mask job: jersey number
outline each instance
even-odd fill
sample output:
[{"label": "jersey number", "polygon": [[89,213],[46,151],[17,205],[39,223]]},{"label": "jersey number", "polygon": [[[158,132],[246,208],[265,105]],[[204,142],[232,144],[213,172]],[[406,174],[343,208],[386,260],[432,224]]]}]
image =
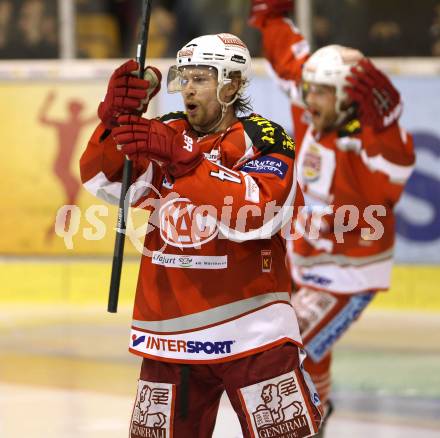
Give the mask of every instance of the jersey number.
[{"label": "jersey number", "polygon": [[217,172],[213,171],[210,172],[210,176],[216,177],[222,181],[229,181],[235,183],[241,184],[241,179],[238,177],[224,171],[225,170],[219,169]]}]

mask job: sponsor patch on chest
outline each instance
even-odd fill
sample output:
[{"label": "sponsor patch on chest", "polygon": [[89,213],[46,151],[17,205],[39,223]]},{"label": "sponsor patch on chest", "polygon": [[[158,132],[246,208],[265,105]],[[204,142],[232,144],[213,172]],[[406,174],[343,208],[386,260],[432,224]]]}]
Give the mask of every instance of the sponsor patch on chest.
[{"label": "sponsor patch on chest", "polygon": [[184,255],[163,253],[159,251],[155,251],[152,255],[152,263],[154,264],[172,268],[201,269],[226,269],[228,265],[227,260],[227,255],[221,256],[207,256]]},{"label": "sponsor patch on chest", "polygon": [[322,164],[322,160],[319,148],[314,145],[310,145],[305,154],[302,169],[302,173],[304,180],[308,183],[315,181],[320,178]]},{"label": "sponsor patch on chest", "polygon": [[240,170],[250,173],[250,172],[257,173],[267,173],[276,175],[279,178],[283,180],[288,170],[288,164],[282,160],[275,157],[263,156],[247,162]]},{"label": "sponsor patch on chest", "polygon": [[323,200],[330,200],[332,193],[332,186],[336,168],[336,154],[332,147],[328,145],[318,143],[312,135],[308,133],[303,140],[299,154],[297,163],[299,183],[305,194],[309,194],[316,199]]}]

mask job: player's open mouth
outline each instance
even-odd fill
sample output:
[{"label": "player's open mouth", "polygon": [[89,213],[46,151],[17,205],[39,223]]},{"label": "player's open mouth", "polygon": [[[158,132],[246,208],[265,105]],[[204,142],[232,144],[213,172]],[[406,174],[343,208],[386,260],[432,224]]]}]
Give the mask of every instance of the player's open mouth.
[{"label": "player's open mouth", "polygon": [[186,104],[186,109],[188,114],[190,115],[194,115],[197,110],[198,106],[196,104],[190,103],[192,104]]}]

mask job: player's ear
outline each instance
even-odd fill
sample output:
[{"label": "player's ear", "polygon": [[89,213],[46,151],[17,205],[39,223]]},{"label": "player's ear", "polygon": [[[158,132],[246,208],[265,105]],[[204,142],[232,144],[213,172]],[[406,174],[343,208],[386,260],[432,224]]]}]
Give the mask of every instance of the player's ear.
[{"label": "player's ear", "polygon": [[241,77],[240,72],[232,72],[230,76],[231,81],[224,86],[222,90],[222,93],[224,97],[227,101],[231,100],[240,89],[242,80]]}]

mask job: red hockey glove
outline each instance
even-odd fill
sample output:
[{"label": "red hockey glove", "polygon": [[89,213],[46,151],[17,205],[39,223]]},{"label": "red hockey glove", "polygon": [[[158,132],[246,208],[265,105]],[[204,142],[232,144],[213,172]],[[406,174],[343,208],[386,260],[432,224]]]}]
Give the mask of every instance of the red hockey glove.
[{"label": "red hockey glove", "polygon": [[149,103],[150,99],[156,95],[160,89],[161,81],[161,73],[157,68],[149,66],[145,70],[144,75],[144,79],[140,79],[134,76],[134,72],[139,69],[138,63],[133,60],[129,60],[115,70],[110,79],[105,97],[98,107],[98,115],[101,120],[108,130],[117,126],[116,120],[120,114],[135,114],[140,115],[146,111]]},{"label": "red hockey glove", "polygon": [[157,163],[163,169],[166,174],[176,178],[183,176],[198,166],[203,158],[203,154],[200,150],[198,144],[194,142],[190,137],[179,133],[169,126],[155,119],[151,120],[146,119],[136,116],[124,115],[119,117],[117,121],[120,126],[112,130],[113,137],[117,144],[121,146],[120,150],[132,160],[137,160],[140,156],[144,156]]},{"label": "red hockey glove", "polygon": [[391,125],[398,120],[402,112],[402,104],[399,93],[385,74],[384,74],[373,65],[370,60],[364,58],[351,68],[351,74],[346,79],[351,85],[345,88],[346,91],[352,101],[358,104],[359,117],[362,122],[373,127],[376,131],[380,131]]},{"label": "red hockey glove", "polygon": [[293,11],[294,4],[294,0],[251,0],[251,7],[248,22],[250,26],[255,27],[260,29],[264,26],[264,22],[269,18],[282,16],[288,13]]}]

